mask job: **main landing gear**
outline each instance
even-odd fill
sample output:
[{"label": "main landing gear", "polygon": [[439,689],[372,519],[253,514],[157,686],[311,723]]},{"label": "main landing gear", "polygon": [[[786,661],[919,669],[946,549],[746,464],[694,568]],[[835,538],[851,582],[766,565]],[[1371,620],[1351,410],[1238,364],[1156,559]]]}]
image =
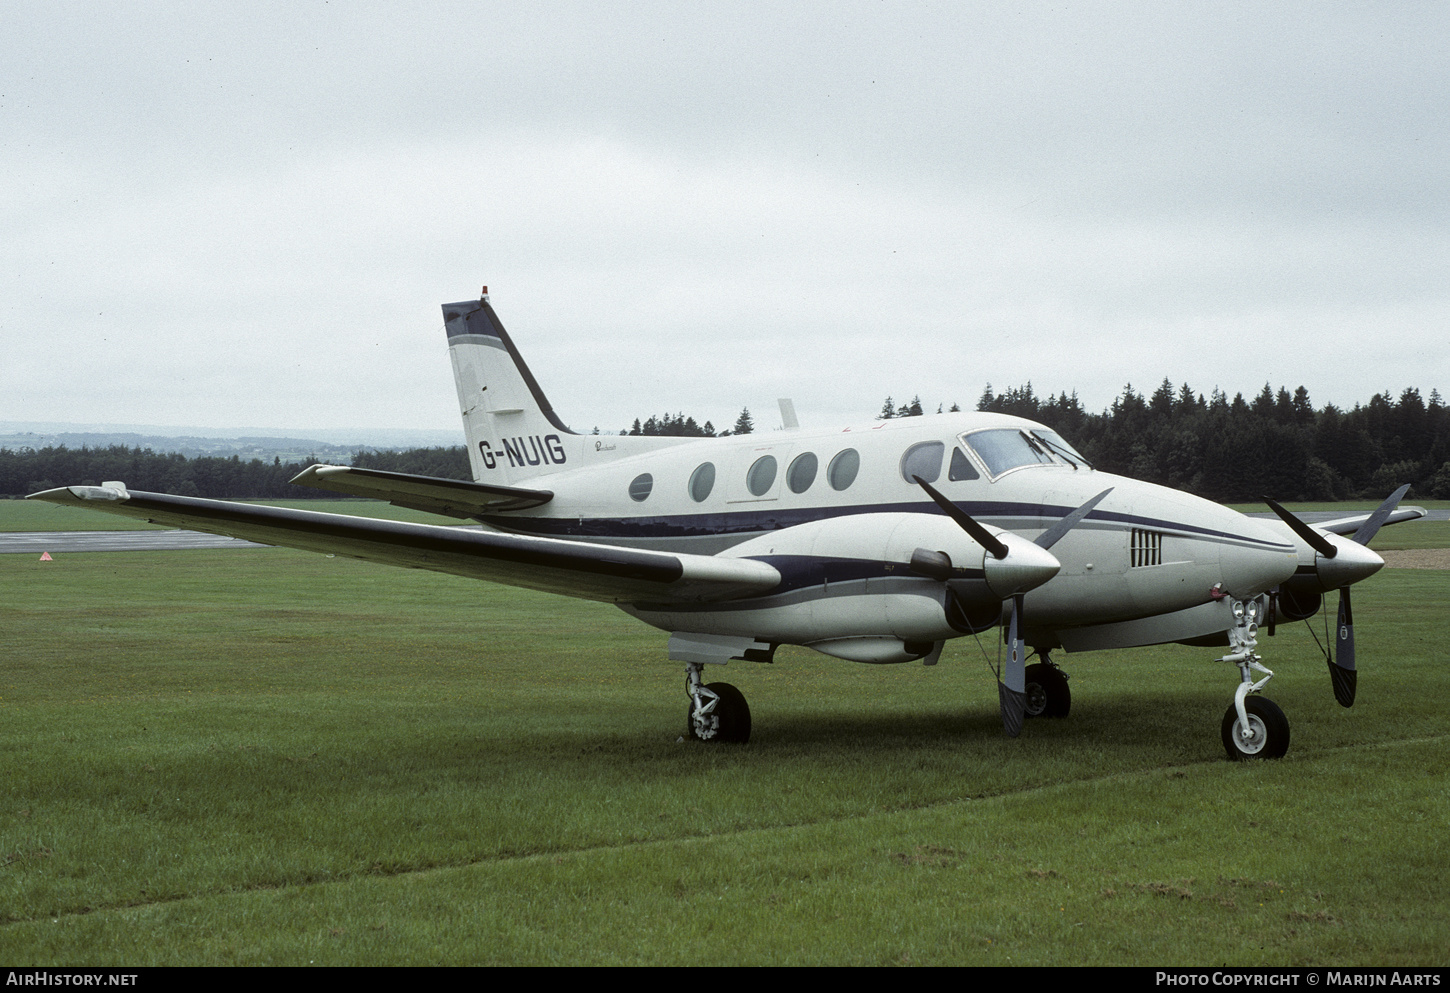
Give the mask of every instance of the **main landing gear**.
[{"label": "main landing gear", "polygon": [[1046,651],[1038,650],[1038,654],[1042,661],[1027,667],[1025,671],[1025,716],[1029,718],[1038,717],[1060,718],[1068,716],[1071,704],[1071,696],[1066,673],[1053,662]]},{"label": "main landing gear", "polygon": [[[1231,652],[1218,660],[1235,663],[1240,669],[1241,681],[1235,692],[1234,704],[1226,710],[1222,723],[1222,740],[1229,758],[1238,761],[1282,757],[1288,750],[1290,735],[1289,722],[1279,707],[1267,698],[1255,696],[1273,676],[1272,672],[1260,664],[1260,658],[1256,651],[1258,622],[1264,616],[1264,598],[1247,601],[1234,600],[1231,605],[1236,625],[1228,630]],[[1261,680],[1254,681],[1250,670],[1265,674]]]},{"label": "main landing gear", "polygon": [[687,728],[690,739],[702,741],[729,743],[744,743],[749,740],[751,725],[750,711],[743,694],[732,684],[721,682],[703,684],[701,677],[702,664],[692,662],[687,664],[687,692],[691,699],[687,720]]},{"label": "main landing gear", "polygon": [[690,739],[704,742],[747,743],[751,732],[751,714],[743,694],[734,686],[723,682],[704,684],[702,673],[705,664],[724,664],[733,659],[770,663],[777,645],[742,636],[673,632],[669,641],[669,658],[686,664],[686,691],[690,701],[687,717],[687,734]]}]

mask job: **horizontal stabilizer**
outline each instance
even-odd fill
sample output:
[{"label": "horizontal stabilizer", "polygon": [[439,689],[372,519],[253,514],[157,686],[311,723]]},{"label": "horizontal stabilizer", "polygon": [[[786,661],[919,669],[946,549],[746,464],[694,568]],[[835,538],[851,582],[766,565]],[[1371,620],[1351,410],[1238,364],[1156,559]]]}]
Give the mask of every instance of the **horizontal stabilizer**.
[{"label": "horizontal stabilizer", "polygon": [[549,502],[554,494],[550,491],[481,483],[363,468],[317,464],[309,467],[289,481],[294,484],[387,501],[395,505],[468,520],[479,515],[533,508]]},{"label": "horizontal stabilizer", "polygon": [[[779,586],[781,575],[773,566],[759,560],[649,551],[611,545],[499,533],[452,526],[407,523],[277,507],[127,490],[117,482],[102,487],[84,486],[63,487],[32,494],[29,498],[137,518],[153,523],[412,568],[417,568],[612,603],[720,601],[761,594]],[[460,594],[464,604],[473,598]]]}]

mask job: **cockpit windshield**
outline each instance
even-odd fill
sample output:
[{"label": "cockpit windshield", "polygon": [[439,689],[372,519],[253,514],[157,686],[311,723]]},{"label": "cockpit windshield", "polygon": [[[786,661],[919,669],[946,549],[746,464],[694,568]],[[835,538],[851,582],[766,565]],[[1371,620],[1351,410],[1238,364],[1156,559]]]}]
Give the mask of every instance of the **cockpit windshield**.
[{"label": "cockpit windshield", "polygon": [[1075,466],[1092,467],[1090,462],[1056,433],[1048,429],[1038,428],[1030,432],[1032,436],[1049,448],[1055,456]]},{"label": "cockpit windshield", "polygon": [[1044,428],[1026,430],[1015,428],[1002,428],[974,432],[961,436],[962,443],[979,457],[986,466],[990,475],[996,477],[1016,468],[1039,465],[1068,465],[1074,468],[1092,466],[1056,433]]}]

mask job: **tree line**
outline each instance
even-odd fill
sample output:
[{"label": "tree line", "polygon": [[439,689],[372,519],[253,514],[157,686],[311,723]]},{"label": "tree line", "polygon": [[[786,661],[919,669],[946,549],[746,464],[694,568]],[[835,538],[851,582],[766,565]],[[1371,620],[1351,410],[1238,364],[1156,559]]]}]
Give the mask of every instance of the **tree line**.
[{"label": "tree line", "polygon": [[[0,447],[0,496],[15,497],[63,485],[94,485],[117,479],[132,489],[198,497],[245,499],[282,499],[337,498],[337,494],[289,484],[289,480],[318,459],[290,462],[211,456],[189,458],[178,453],[158,453],[148,448],[123,446],[68,448],[64,445],[13,450]],[[358,451],[350,461],[351,465],[446,478],[472,479],[464,446],[396,451]]]},{"label": "tree line", "polygon": [[1417,389],[1407,388],[1396,398],[1388,392],[1375,394],[1368,403],[1344,411],[1330,404],[1316,410],[1305,387],[1273,390],[1268,383],[1252,401],[1214,389],[1207,398],[1185,383],[1176,388],[1167,379],[1148,397],[1128,386],[1100,415],[1085,412],[1075,393],[1037,398],[1030,383],[998,395],[988,385],[976,409],[1014,414],[1036,420],[1059,432],[1100,469],[1188,491],[1218,501],[1258,501],[1264,494],[1278,499],[1331,500],[1383,497],[1400,484],[1412,483],[1411,496],[1450,499],[1450,412],[1436,389],[1426,402]]},{"label": "tree line", "polygon": [[[631,428],[620,432],[621,435],[640,436],[713,437],[747,434],[753,433],[753,420],[747,408],[743,408],[733,428],[717,434],[711,422],[707,420],[702,424],[698,424],[693,417],[682,413],[651,416],[642,423],[637,417]],[[597,427],[593,433],[598,434]]]},{"label": "tree line", "polygon": [[[1100,414],[1086,412],[1075,392],[1038,397],[1030,383],[998,393],[988,384],[975,409],[1024,416],[1056,430],[1100,469],[1169,486],[1219,501],[1256,501],[1264,495],[1287,500],[1327,500],[1381,497],[1402,483],[1412,483],[1412,497],[1450,499],[1450,411],[1436,389],[1426,401],[1416,389],[1375,394],[1368,403],[1343,411],[1330,404],[1316,410],[1305,387],[1273,390],[1268,383],[1252,401],[1214,389],[1207,397],[1184,384],[1175,388],[1167,379],[1148,397],[1129,386]],[[121,480],[134,489],[216,498],[326,498],[327,492],[289,485],[288,480],[313,462],[186,456],[118,445],[99,448],[0,449],[0,496],[18,496],[55,486]],[[350,461],[354,466],[445,478],[472,478],[465,448],[458,446],[357,452]],[[716,437],[713,426],[682,414],[653,415],[623,434]],[[877,418],[927,416],[919,397],[898,405],[888,396]],[[753,421],[745,408],[732,429],[719,435],[752,433]]]}]

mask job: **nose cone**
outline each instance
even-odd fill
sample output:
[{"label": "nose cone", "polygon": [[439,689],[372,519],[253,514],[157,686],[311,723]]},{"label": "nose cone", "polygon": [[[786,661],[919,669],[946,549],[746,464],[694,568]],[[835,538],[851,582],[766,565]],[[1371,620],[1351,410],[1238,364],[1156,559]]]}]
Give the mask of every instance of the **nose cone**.
[{"label": "nose cone", "polygon": [[1018,593],[1024,593],[1047,582],[1057,575],[1061,568],[1061,563],[1052,553],[1017,535],[1004,533],[998,536],[1008,547],[1008,555],[1003,559],[996,559],[989,553],[985,555],[984,564],[987,585],[995,595],[1004,599]]},{"label": "nose cone", "polygon": [[1316,573],[1325,590],[1349,586],[1372,576],[1384,566],[1384,560],[1375,552],[1349,538],[1329,533],[1326,537],[1336,549],[1336,554],[1332,559],[1316,554]]}]

